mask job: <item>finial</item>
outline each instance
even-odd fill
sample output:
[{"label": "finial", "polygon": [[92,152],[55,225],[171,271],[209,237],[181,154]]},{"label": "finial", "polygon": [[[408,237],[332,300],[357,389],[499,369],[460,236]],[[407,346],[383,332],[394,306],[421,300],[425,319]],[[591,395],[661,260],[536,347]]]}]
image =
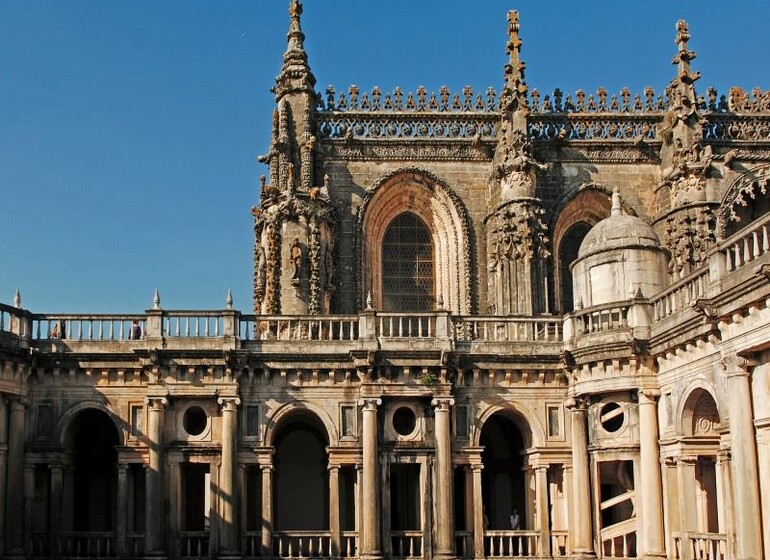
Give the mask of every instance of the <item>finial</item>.
[{"label": "finial", "polygon": [[612,194],[612,199],[611,216],[617,216],[622,215],[621,196],[618,188],[615,188]]},{"label": "finial", "polygon": [[514,98],[518,101],[520,105],[527,106],[527,87],[525,79],[524,72],[526,65],[520,58],[520,52],[522,41],[519,35],[519,15],[517,11],[508,11],[508,30],[509,38],[506,47],[506,51],[509,56],[509,61],[505,68],[505,87]]},{"label": "finial", "polygon": [[372,310],[373,308],[373,302],[371,290],[369,290],[367,294],[366,303],[366,309],[368,310]]},{"label": "finial", "polygon": [[290,91],[300,90],[313,92],[316,81],[309,68],[307,55],[304,48],[305,35],[302,31],[300,17],[303,11],[302,3],[297,0],[292,0],[289,6],[290,24],[287,36],[288,42],[287,48],[283,58],[283,66],[280,74],[276,79],[276,90],[277,98]]},{"label": "finial", "polygon": [[153,309],[158,310],[160,309],[160,297],[158,289],[156,288],[154,293],[153,302]]},{"label": "finial", "polygon": [[20,292],[18,287],[17,286],[13,300],[13,306],[17,308],[21,308],[21,297]]},{"label": "finial", "polygon": [[228,289],[228,293],[227,294],[225,303],[226,305],[226,309],[230,310],[233,309],[233,298],[231,289]]}]

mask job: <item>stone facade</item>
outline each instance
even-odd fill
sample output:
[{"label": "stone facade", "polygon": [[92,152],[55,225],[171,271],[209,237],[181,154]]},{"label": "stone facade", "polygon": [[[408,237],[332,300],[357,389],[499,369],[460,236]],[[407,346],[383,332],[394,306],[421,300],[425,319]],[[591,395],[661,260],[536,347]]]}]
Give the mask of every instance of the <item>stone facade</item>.
[{"label": "stone facade", "polygon": [[165,310],[157,293],[151,309],[136,315],[55,315],[25,310],[18,294],[12,305],[0,305],[0,548],[8,558],[435,558],[564,557],[762,559],[770,550],[770,461],[770,244],[767,194],[770,153],[770,93],[697,89],[686,22],[677,23],[673,79],[666,91],[541,93],[526,86],[517,12],[511,12],[502,90],[472,91],[316,91],[301,28],[301,3],[290,4],[288,43],[276,85],[270,149],[261,159],[269,167],[254,209],[254,309],[204,311]]}]

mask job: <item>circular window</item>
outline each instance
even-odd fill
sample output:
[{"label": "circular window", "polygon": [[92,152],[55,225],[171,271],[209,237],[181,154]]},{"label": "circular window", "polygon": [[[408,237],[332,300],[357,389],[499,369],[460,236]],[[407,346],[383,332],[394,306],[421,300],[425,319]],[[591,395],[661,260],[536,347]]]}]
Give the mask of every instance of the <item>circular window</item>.
[{"label": "circular window", "polygon": [[602,426],[607,432],[614,433],[621,429],[624,423],[625,417],[624,411],[618,403],[611,402],[602,406],[600,413],[600,422]]},{"label": "circular window", "polygon": [[188,434],[192,436],[197,436],[203,433],[207,426],[208,420],[206,413],[200,406],[190,406],[185,412],[183,418],[183,427]]},{"label": "circular window", "polygon": [[405,407],[400,407],[394,412],[392,421],[393,423],[393,427],[398,434],[404,436],[410,435],[414,430],[416,426],[416,417],[414,412],[411,408]]}]

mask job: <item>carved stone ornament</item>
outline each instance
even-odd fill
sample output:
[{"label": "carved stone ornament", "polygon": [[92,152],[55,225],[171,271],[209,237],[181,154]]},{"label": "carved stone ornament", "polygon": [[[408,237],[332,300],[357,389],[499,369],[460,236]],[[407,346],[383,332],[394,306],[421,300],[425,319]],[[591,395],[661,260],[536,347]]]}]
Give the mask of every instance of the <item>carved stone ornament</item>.
[{"label": "carved stone ornament", "polygon": [[718,219],[720,229],[725,232],[729,223],[741,222],[741,209],[747,207],[749,203],[759,198],[766,197],[770,186],[770,165],[765,164],[754,168],[739,176],[728,189],[720,207]]},{"label": "carved stone ornament", "polygon": [[503,133],[498,150],[497,158],[499,162],[494,169],[492,177],[493,181],[499,181],[501,189],[501,197],[503,201],[525,196],[531,196],[534,191],[536,176],[537,172],[546,170],[549,165],[540,163],[532,156],[530,143],[527,138],[525,132],[518,130],[505,130],[509,127],[503,124]]},{"label": "carved stone ornament", "polygon": [[546,234],[547,230],[543,217],[545,212],[535,200],[529,201],[517,201],[502,205],[489,217],[491,249],[488,255],[488,270],[494,270],[502,260],[530,260],[534,258],[547,258],[551,255],[547,247],[549,240]]},{"label": "carved stone ornament", "polygon": [[665,238],[664,242],[671,255],[668,266],[669,272],[676,277],[682,277],[698,266],[706,262],[709,249],[716,243],[715,228],[716,219],[711,208],[707,206],[692,207],[669,214],[666,219],[665,228]]}]

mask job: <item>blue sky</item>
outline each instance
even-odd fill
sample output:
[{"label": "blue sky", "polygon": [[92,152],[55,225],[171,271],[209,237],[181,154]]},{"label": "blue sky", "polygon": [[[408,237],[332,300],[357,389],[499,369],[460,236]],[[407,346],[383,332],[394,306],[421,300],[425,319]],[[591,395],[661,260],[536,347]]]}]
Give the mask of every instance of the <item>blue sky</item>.
[{"label": "blue sky", "polygon": [[[251,310],[252,240],[250,209],[257,201],[258,177],[267,171],[254,157],[267,151],[273,99],[269,89],[280,68],[288,25],[287,0],[142,0],[122,1],[1,0],[0,13],[0,301],[10,303],[17,286],[22,290],[23,306],[37,312],[136,312],[149,308],[156,286],[166,309],[222,308],[227,290],[232,288],[237,309]],[[701,93],[711,84],[725,92],[732,85],[770,89],[768,25],[770,10],[766,1],[553,2],[523,1],[306,0],[302,20],[310,62],[320,90],[333,83],[339,92],[353,83],[366,90],[377,84],[386,92],[398,85],[408,92],[423,83],[430,92],[445,84],[456,92],[467,84],[478,90],[502,84],[508,9],[519,9],[528,85],[545,93],[558,87],[567,92],[604,86],[612,93],[627,85],[636,93],[649,84],[660,92],[674,75],[674,27],[678,18],[687,18],[702,78],[696,85]]]}]

